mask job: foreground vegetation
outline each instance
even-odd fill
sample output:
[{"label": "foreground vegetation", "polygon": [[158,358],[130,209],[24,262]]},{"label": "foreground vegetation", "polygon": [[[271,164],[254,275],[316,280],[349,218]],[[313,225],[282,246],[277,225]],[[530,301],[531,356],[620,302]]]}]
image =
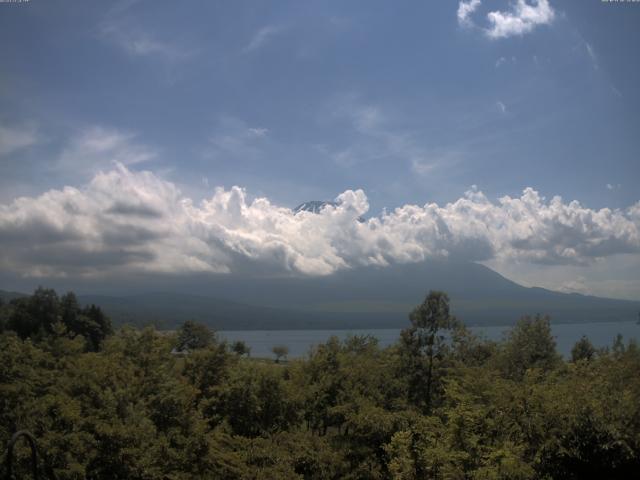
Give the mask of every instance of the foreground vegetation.
[{"label": "foreground vegetation", "polygon": [[[80,308],[72,293],[59,298],[52,290],[39,289],[34,295],[0,307],[0,441],[4,444],[18,428],[32,431],[60,479],[299,479],[528,479],[633,478],[640,469],[640,348],[617,337],[611,349],[597,350],[585,339],[577,343],[568,361],[558,356],[546,317],[522,318],[501,343],[490,342],[476,337],[450,315],[447,295],[434,291],[410,314],[410,322],[396,345],[382,350],[372,337],[352,337],[342,342],[333,337],[313,350],[307,358],[278,363],[252,360],[242,345],[229,346],[198,325],[189,322],[173,335],[162,335],[152,329],[121,328],[115,332],[98,307]],[[20,450],[20,460],[26,463],[26,451]]]}]

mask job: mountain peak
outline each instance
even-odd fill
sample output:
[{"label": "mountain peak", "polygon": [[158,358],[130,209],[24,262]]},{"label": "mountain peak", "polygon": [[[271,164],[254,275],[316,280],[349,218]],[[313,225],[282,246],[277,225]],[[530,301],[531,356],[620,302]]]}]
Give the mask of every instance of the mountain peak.
[{"label": "mountain peak", "polygon": [[338,203],[331,201],[322,201],[314,200],[312,201],[308,201],[301,204],[294,208],[294,213],[298,213],[304,211],[315,213],[319,213],[324,207],[329,206],[336,207]]}]

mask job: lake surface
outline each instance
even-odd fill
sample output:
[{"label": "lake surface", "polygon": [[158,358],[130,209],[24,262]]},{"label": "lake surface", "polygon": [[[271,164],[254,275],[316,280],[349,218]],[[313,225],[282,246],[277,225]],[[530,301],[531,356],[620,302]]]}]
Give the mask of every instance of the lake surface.
[{"label": "lake surface", "polygon": [[[401,329],[358,329],[356,330],[276,330],[218,331],[219,336],[229,341],[243,340],[251,349],[251,357],[273,357],[272,348],[276,345],[283,345],[289,347],[289,358],[301,357],[306,355],[312,346],[325,343],[332,335],[344,340],[348,335],[371,335],[377,338],[381,347],[386,347],[398,341]],[[597,347],[611,346],[615,337],[618,333],[623,335],[626,344],[629,339],[640,340],[640,326],[635,322],[611,322],[608,323],[552,324],[552,332],[555,338],[558,351],[565,356],[569,356],[572,346],[584,335]],[[492,340],[500,340],[511,327],[507,326],[486,326],[484,327],[469,327],[473,332]]]}]

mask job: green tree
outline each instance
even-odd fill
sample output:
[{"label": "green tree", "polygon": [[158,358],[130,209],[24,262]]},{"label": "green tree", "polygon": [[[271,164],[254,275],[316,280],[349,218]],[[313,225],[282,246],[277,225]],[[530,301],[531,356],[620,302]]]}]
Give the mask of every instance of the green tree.
[{"label": "green tree", "polygon": [[520,319],[516,325],[508,332],[507,337],[502,347],[501,367],[507,377],[515,379],[522,379],[527,370],[531,368],[536,368],[546,372],[552,370],[561,364],[561,358],[556,349],[556,343],[551,331],[549,316],[536,315],[535,317],[526,316]]},{"label": "green tree", "polygon": [[431,291],[422,303],[413,310],[410,315],[411,326],[401,332],[401,345],[403,356],[403,365],[404,375],[408,376],[408,393],[410,401],[423,409],[427,413],[431,411],[434,403],[434,398],[441,394],[441,383],[442,371],[449,348],[451,333],[459,325],[455,318],[450,315],[449,299],[446,293],[437,291]]},{"label": "green tree", "polygon": [[0,334],[2,334],[6,328],[8,322],[9,316],[9,307],[4,300],[0,297]]},{"label": "green tree", "polygon": [[98,351],[107,336],[113,334],[113,329],[110,320],[98,306],[91,304],[82,309],[80,306],[76,296],[73,292],[68,292],[60,298],[60,306],[61,318],[69,333],[73,335],[81,335],[85,339],[87,351]]},{"label": "green tree", "polygon": [[304,408],[304,416],[308,429],[321,435],[326,435],[329,428],[339,426],[343,421],[343,417],[336,411],[340,398],[345,387],[345,378],[341,367],[340,342],[337,337],[332,336],[325,343],[314,347],[308,361],[301,363],[295,363],[292,367],[292,374]]},{"label": "green tree", "polygon": [[615,337],[613,343],[612,348],[612,352],[616,357],[620,357],[625,354],[626,348],[622,334],[618,333]]},{"label": "green tree", "polygon": [[48,334],[52,333],[54,324],[61,320],[60,313],[60,305],[58,297],[56,293],[53,289],[46,289],[42,287],[38,287],[30,297],[20,298],[13,301],[13,308],[8,323],[8,328],[14,331],[22,338],[31,337],[35,339],[40,339]]},{"label": "green tree", "polygon": [[232,371],[229,379],[222,393],[224,409],[224,415],[236,434],[250,437],[285,430],[297,422],[297,417],[294,403],[290,400],[283,376],[283,369],[270,365],[241,362]]},{"label": "green tree", "polygon": [[582,336],[581,339],[576,342],[571,351],[571,357],[573,362],[584,360],[589,361],[593,359],[597,353],[596,349],[586,336]]},{"label": "green tree", "polygon": [[281,345],[277,345],[272,348],[272,351],[276,357],[275,363],[279,363],[281,358],[286,358],[289,353],[289,349],[287,346]]},{"label": "green tree", "polygon": [[60,297],[60,310],[61,318],[63,322],[69,329],[73,329],[73,328],[77,321],[77,317],[80,313],[80,306],[76,296],[73,292],[70,291]]},{"label": "green tree", "polygon": [[47,333],[51,333],[53,325],[60,320],[60,305],[58,297],[55,290],[38,287],[29,299],[29,309],[30,315],[36,319],[40,329]]},{"label": "green tree", "polygon": [[249,356],[250,354],[251,349],[250,348],[244,341],[239,340],[234,342],[233,342],[231,346],[231,350],[235,353],[240,356],[244,356],[245,355]]},{"label": "green tree", "polygon": [[208,326],[191,320],[186,320],[179,329],[178,332],[176,347],[178,351],[187,351],[207,348],[213,344],[214,338],[214,334]]},{"label": "green tree", "polygon": [[77,334],[84,336],[87,343],[88,350],[93,351],[98,351],[106,338],[113,333],[112,325],[110,320],[98,306],[92,304],[81,310],[72,329]]}]

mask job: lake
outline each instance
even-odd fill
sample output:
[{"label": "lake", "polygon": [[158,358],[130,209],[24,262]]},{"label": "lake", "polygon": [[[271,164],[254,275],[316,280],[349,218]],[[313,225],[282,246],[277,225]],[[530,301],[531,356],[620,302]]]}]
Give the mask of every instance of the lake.
[{"label": "lake", "polygon": [[[359,329],[355,330],[258,330],[236,331],[219,331],[218,336],[231,342],[239,340],[244,341],[251,349],[251,357],[273,357],[272,347],[276,345],[286,345],[289,349],[289,358],[293,358],[305,356],[312,346],[326,342],[333,334],[342,340],[350,335],[371,335],[377,338],[381,347],[385,347],[394,343],[399,339],[400,329]],[[571,348],[584,334],[597,347],[611,346],[615,337],[618,333],[624,336],[625,343],[630,339],[640,340],[640,326],[635,322],[611,322],[602,323],[552,324],[552,332],[556,341],[558,351],[566,357],[570,355]],[[469,327],[473,332],[492,340],[500,340],[510,326],[486,326],[484,327]]]}]

